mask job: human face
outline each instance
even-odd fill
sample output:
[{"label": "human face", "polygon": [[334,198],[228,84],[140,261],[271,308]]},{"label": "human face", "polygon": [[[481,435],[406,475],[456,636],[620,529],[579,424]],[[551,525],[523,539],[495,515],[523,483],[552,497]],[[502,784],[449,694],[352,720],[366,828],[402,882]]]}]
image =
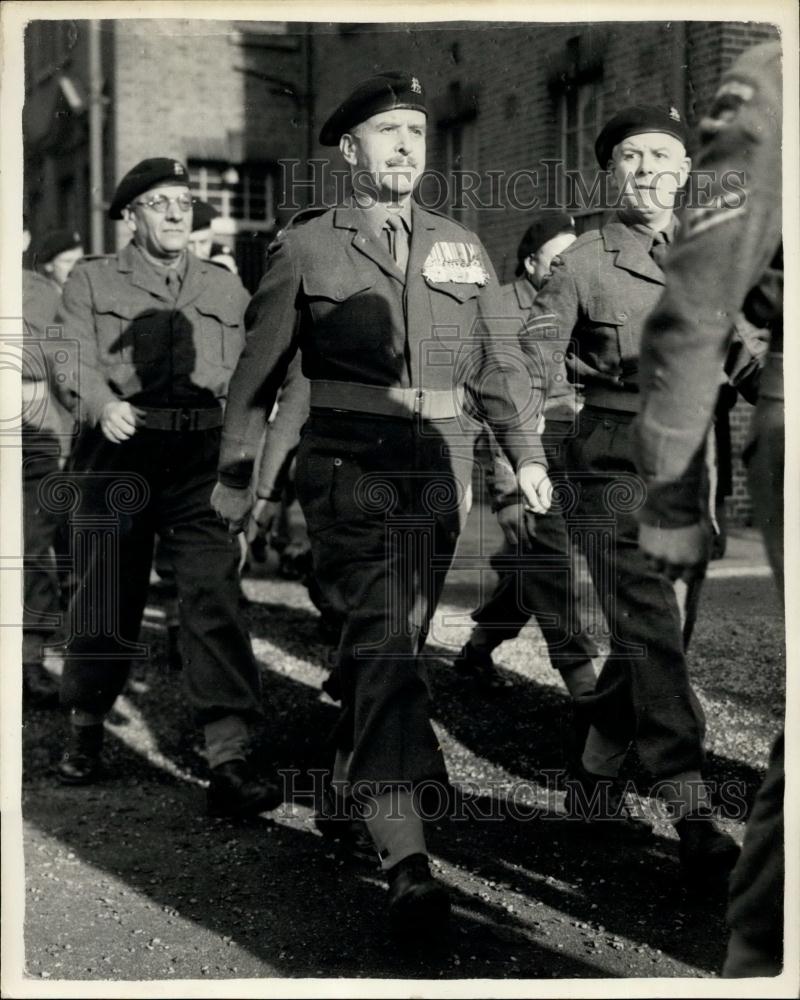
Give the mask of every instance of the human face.
[{"label": "human face", "polygon": [[[179,256],[186,249],[191,231],[192,215],[192,207],[184,212],[177,203],[178,198],[189,194],[189,188],[183,184],[162,184],[154,187],[139,195],[124,213],[126,221],[133,233],[135,244],[157,259],[170,260]],[[169,204],[165,213],[161,214],[145,203],[159,195],[169,198]]]},{"label": "human face", "polygon": [[572,232],[562,232],[545,242],[536,252],[525,259],[524,264],[528,277],[536,289],[540,288],[550,273],[552,260],[575,241],[576,235]]},{"label": "human face", "polygon": [[655,229],[662,228],[671,220],[678,190],[686,183],[691,164],[683,145],[677,138],[665,133],[651,132],[628,137],[614,147],[612,154],[612,173],[620,192],[620,203],[623,209]]},{"label": "human face", "polygon": [[203,229],[194,231],[190,234],[188,242],[188,249],[198,257],[203,260],[209,260],[211,253],[212,241],[212,233],[210,227]]},{"label": "human face", "polygon": [[43,267],[46,273],[56,281],[61,287],[65,284],[74,265],[84,256],[83,247],[79,246],[65,251],[57,255]]},{"label": "human face", "polygon": [[366,193],[381,201],[392,202],[403,201],[408,198],[425,167],[427,118],[424,112],[411,109],[399,109],[377,113],[341,137],[340,148],[345,159],[350,164],[357,193]]}]

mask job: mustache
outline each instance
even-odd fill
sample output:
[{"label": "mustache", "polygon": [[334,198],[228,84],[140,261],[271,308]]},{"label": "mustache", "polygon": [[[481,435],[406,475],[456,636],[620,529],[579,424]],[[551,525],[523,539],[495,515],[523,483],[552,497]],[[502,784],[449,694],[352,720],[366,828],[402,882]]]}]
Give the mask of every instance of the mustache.
[{"label": "mustache", "polygon": [[417,161],[413,158],[407,158],[405,157],[401,159],[392,159],[386,162],[386,166],[391,167],[398,167],[407,166],[413,168],[417,168]]}]

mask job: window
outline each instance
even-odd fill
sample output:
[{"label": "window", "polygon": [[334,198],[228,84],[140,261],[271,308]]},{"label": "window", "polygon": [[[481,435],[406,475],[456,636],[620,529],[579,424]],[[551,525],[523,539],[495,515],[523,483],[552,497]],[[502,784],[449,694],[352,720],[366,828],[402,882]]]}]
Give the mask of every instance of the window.
[{"label": "window", "polygon": [[568,86],[562,94],[559,120],[560,124],[561,156],[566,169],[580,171],[588,174],[595,173],[598,168],[595,157],[594,146],[595,140],[604,123],[603,104],[603,95],[600,82],[596,81],[577,85]]},{"label": "window", "polygon": [[271,164],[247,164],[233,165],[222,162],[197,161],[189,160],[190,184],[195,195],[213,206],[223,216],[236,221],[235,231],[258,231],[273,230],[275,223],[275,170]]},{"label": "window", "polygon": [[601,200],[603,189],[594,150],[595,139],[602,128],[609,110],[603,70],[604,33],[596,31],[569,39],[566,45],[563,65],[554,84],[554,95],[558,126],[557,154],[561,162],[560,179],[557,194],[560,200],[575,216],[579,231],[595,227],[602,213]]}]

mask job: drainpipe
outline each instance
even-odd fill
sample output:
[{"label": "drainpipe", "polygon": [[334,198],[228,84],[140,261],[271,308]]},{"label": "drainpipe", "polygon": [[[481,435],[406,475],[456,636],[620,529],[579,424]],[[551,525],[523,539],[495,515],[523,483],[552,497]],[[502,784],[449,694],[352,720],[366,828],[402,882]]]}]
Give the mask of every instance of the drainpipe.
[{"label": "drainpipe", "polygon": [[103,129],[103,105],[100,26],[99,20],[89,20],[89,144],[90,212],[90,244],[92,254],[100,254],[104,252],[104,217],[103,178],[103,151],[102,147]]}]

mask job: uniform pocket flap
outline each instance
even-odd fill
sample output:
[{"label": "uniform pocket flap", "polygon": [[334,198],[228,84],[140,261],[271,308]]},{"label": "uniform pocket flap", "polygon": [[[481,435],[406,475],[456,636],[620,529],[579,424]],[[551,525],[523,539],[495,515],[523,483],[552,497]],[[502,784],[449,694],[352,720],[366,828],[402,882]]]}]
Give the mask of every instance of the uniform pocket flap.
[{"label": "uniform pocket flap", "polygon": [[470,299],[478,297],[482,288],[476,284],[467,282],[436,282],[424,275],[426,283],[431,290],[444,293],[460,302],[464,302]]},{"label": "uniform pocket flap", "polygon": [[615,306],[605,298],[594,298],[590,300],[587,310],[589,319],[594,323],[603,325],[616,326],[624,324],[628,318],[627,314],[618,307]]},{"label": "uniform pocket flap", "polygon": [[195,303],[195,307],[198,313],[206,317],[210,317],[216,319],[224,326],[235,327],[240,325],[243,321],[241,309],[237,303],[222,300],[217,302]]},{"label": "uniform pocket flap", "polygon": [[302,282],[305,294],[310,298],[322,298],[337,302],[341,302],[355,295],[372,287],[374,283],[374,276],[366,273],[362,274],[354,269],[350,272],[340,273],[333,272],[328,274],[316,273],[309,275],[303,275]]}]

